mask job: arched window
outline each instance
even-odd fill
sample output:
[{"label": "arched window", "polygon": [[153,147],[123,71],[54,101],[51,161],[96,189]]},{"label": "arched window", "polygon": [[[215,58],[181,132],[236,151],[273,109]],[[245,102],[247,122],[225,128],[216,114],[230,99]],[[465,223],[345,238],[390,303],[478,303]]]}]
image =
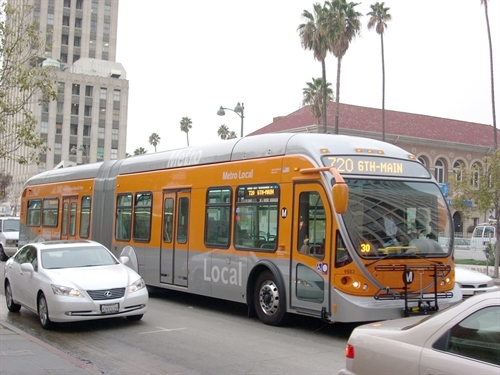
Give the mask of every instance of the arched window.
[{"label": "arched window", "polygon": [[454,164],[453,169],[456,181],[458,182],[462,182],[463,180],[463,171],[465,166],[463,162],[461,161],[456,161]]},{"label": "arched window", "polygon": [[444,174],[445,166],[442,160],[440,159],[436,161],[435,166],[435,177],[438,183],[444,183]]},{"label": "arched window", "polygon": [[428,163],[426,158],[422,156],[418,157],[418,159],[427,169],[428,167]]},{"label": "arched window", "polygon": [[472,167],[472,179],[471,183],[473,188],[476,189],[478,189],[480,185],[479,183],[480,181],[480,174],[482,170],[482,166],[478,163],[474,163]]}]

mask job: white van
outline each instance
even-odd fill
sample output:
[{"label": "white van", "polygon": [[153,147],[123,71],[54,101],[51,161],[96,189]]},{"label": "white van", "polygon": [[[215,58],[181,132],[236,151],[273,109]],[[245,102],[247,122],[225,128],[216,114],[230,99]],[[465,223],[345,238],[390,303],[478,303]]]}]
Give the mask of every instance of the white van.
[{"label": "white van", "polygon": [[15,254],[18,249],[18,243],[20,222],[19,217],[0,217],[0,260],[5,261],[10,257]]},{"label": "white van", "polygon": [[474,230],[472,236],[470,246],[471,250],[476,251],[484,251],[488,244],[488,243],[495,244],[497,238],[495,226],[488,223],[483,223],[477,225]]}]

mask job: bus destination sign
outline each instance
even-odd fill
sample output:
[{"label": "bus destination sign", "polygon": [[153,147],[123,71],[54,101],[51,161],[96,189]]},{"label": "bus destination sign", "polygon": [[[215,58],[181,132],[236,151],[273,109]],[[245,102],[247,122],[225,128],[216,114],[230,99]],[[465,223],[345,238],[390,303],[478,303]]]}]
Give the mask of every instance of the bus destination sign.
[{"label": "bus destination sign", "polygon": [[323,156],[323,162],[325,166],[334,166],[340,174],[345,174],[403,176],[422,178],[429,178],[430,176],[426,168],[418,162],[414,161],[366,155],[357,155],[335,156]]}]

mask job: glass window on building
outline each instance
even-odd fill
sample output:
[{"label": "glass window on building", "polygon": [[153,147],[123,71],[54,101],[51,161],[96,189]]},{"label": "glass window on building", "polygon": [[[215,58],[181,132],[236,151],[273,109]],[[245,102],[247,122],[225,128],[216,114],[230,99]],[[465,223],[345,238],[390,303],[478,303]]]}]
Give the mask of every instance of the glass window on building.
[{"label": "glass window on building", "polygon": [[80,47],[81,45],[81,37],[79,36],[75,36],[74,39],[74,46],[76,47]]},{"label": "glass window on building", "polygon": [[61,53],[60,58],[61,62],[63,63],[67,63],[68,61],[68,57],[66,53]]},{"label": "glass window on building", "polygon": [[104,22],[103,27],[103,33],[108,34],[110,33],[110,23],[106,22]]},{"label": "glass window on building", "polygon": [[54,146],[54,154],[59,155],[61,154],[62,146],[62,144],[60,143],[55,143]]},{"label": "glass window on building", "polygon": [[58,102],[57,105],[57,114],[63,114],[64,110],[64,102]]},{"label": "glass window on building", "polygon": [[455,175],[455,179],[457,182],[461,182],[463,179],[464,162],[458,161],[454,163],[453,170]]},{"label": "glass window on building", "polygon": [[79,105],[77,104],[72,104],[71,109],[71,114],[74,115],[78,115],[79,113]]},{"label": "glass window on building", "polygon": [[54,25],[54,14],[50,13],[48,13],[47,16],[47,24],[50,25]]},{"label": "glass window on building", "polygon": [[118,122],[120,117],[120,110],[118,109],[113,109],[113,121]]},{"label": "glass window on building", "polygon": [[65,83],[66,82],[58,82],[58,94],[60,95],[64,95]]},{"label": "glass window on building", "polygon": [[119,159],[118,158],[118,150],[114,148],[113,149],[112,147],[111,152],[110,158],[113,160]]},{"label": "glass window on building", "polygon": [[105,107],[101,107],[99,111],[99,120],[105,120],[106,118],[106,109]]},{"label": "glass window on building", "polygon": [[101,127],[99,127],[98,130],[98,139],[104,139],[105,137],[105,128]]},{"label": "glass window on building", "polygon": [[78,135],[78,124],[71,124],[70,127],[70,134],[73,135]]},{"label": "glass window on building", "polygon": [[72,89],[72,94],[75,95],[80,95],[80,85],[78,84],[73,84]]},{"label": "glass window on building", "polygon": [[76,0],[76,9],[80,9],[80,11],[83,7],[83,0]]},{"label": "glass window on building", "polygon": [[62,134],[62,123],[56,123],[56,134]]},{"label": "glass window on building", "polygon": [[68,16],[63,16],[63,26],[70,26],[70,17]]},{"label": "glass window on building", "polygon": [[82,19],[80,18],[75,18],[75,28],[81,28],[82,26]]},{"label": "glass window on building", "polygon": [[[91,21],[91,31],[92,31],[96,32],[97,30],[97,21]],[[92,41],[92,36],[91,39]],[[93,40],[95,40],[94,38]]]},{"label": "glass window on building", "polygon": [[80,55],[74,54],[73,57],[73,62],[75,62],[79,60],[80,59]]},{"label": "glass window on building", "polygon": [[114,101],[116,102],[120,102],[121,91],[119,89],[115,89],[114,92]]},{"label": "glass window on building", "polygon": [[91,12],[93,13],[97,13],[98,9],[98,2],[96,1],[92,1],[91,8]]},{"label": "glass window on building", "polygon": [[92,114],[92,106],[90,105],[85,105],[84,112],[84,116],[90,117]]},{"label": "glass window on building", "polygon": [[88,97],[92,97],[93,91],[93,86],[87,85],[85,91],[85,96]]},{"label": "glass window on building", "polygon": [[63,34],[61,37],[61,44],[64,45],[68,45],[69,41],[69,35],[67,35]]},{"label": "glass window on building", "polygon": [[113,128],[112,131],[112,140],[114,141],[118,141],[119,137],[119,129]]},{"label": "glass window on building", "polygon": [[107,89],[102,87],[100,89],[100,99],[102,100],[106,100],[107,98]]},{"label": "glass window on building", "polygon": [[64,0],[64,5],[62,5],[66,8],[70,8],[71,6],[71,0]]},{"label": "glass window on building", "polygon": [[101,158],[100,159],[104,158],[104,147],[102,146],[98,146],[97,151],[97,158]]},{"label": "glass window on building", "polygon": [[41,121],[40,128],[40,132],[43,133],[48,133],[48,121]]},{"label": "glass window on building", "polygon": [[435,179],[436,179],[438,183],[444,183],[444,169],[445,169],[443,161],[440,159],[436,161],[435,166]]},{"label": "glass window on building", "polygon": [[89,125],[84,125],[83,132],[83,136],[86,137],[90,137],[91,133],[91,126]]},{"label": "glass window on building", "polygon": [[104,15],[107,16],[111,16],[111,5],[105,4],[104,7]]}]

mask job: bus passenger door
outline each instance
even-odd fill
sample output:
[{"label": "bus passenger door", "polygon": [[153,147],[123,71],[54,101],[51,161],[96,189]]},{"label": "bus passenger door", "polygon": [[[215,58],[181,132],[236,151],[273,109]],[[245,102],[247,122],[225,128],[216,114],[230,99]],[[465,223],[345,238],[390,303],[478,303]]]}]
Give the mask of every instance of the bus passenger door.
[{"label": "bus passenger door", "polygon": [[299,311],[319,317],[323,314],[331,314],[330,292],[332,235],[331,237],[332,220],[331,209],[321,184],[296,184],[294,188],[293,219],[292,254],[290,275],[291,273],[290,286],[292,307]]},{"label": "bus passenger door", "polygon": [[76,240],[76,233],[77,203],[77,197],[63,197],[63,207],[61,225],[61,234],[60,238],[66,240]]},{"label": "bus passenger door", "polygon": [[160,282],[182,286],[187,286],[188,258],[188,251],[189,215],[190,191],[178,191],[174,192],[164,193],[163,198],[163,216],[162,221],[163,225],[161,246],[160,265]]}]

